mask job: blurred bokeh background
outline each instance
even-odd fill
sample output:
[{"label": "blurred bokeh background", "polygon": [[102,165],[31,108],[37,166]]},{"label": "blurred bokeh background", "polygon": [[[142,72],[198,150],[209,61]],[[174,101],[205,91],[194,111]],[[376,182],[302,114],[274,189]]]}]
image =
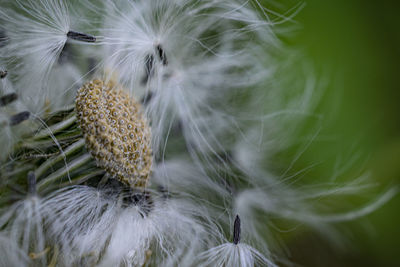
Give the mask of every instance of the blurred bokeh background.
[{"label": "blurred bokeh background", "polygon": [[[340,175],[349,181],[360,173],[369,171],[372,181],[377,181],[376,192],[383,192],[387,187],[399,185],[400,179],[400,90],[399,82],[400,70],[400,17],[398,13],[400,4],[392,1],[337,0],[333,1],[307,0],[304,7],[294,18],[299,28],[286,40],[289,45],[300,49],[307,59],[315,65],[317,76],[324,77],[324,81],[320,82],[321,90],[325,90],[316,112],[323,115],[320,132],[314,142],[309,146],[294,166],[298,170],[306,168],[313,162],[319,163],[306,173],[307,179],[323,179],[337,167],[348,165]],[[347,230],[343,233],[350,242],[347,246],[338,247],[310,233],[305,233],[292,239],[288,245],[291,255],[291,260],[304,266],[400,266],[400,198],[398,194],[394,199],[363,219],[341,224]],[[288,7],[295,6],[299,1],[286,0],[278,2]],[[316,129],[312,127],[305,127],[304,133],[309,134]]]}]

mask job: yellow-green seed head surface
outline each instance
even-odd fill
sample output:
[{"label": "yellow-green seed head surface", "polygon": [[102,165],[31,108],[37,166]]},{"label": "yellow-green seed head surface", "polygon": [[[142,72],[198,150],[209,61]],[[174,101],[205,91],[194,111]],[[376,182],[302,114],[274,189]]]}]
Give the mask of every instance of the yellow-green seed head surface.
[{"label": "yellow-green seed head surface", "polygon": [[87,149],[95,159],[98,166],[117,179],[133,188],[146,186],[150,173],[152,164],[151,137],[150,127],[141,112],[141,105],[132,97],[118,85],[112,82],[107,83],[100,80],[92,80],[81,87],[78,91],[76,98],[76,105],[77,117],[85,139]]}]

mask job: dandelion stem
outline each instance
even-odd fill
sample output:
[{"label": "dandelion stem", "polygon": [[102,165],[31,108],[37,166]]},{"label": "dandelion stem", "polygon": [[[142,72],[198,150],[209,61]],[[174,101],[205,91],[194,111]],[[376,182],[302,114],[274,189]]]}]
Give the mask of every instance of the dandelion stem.
[{"label": "dandelion stem", "polygon": [[5,95],[0,98],[0,107],[3,107],[13,102],[18,99],[18,95],[15,93],[10,93]]},{"label": "dandelion stem", "polygon": [[25,111],[18,113],[10,117],[9,124],[12,126],[18,125],[19,124],[28,119],[30,119],[29,118],[31,114],[29,111]]},{"label": "dandelion stem", "polygon": [[38,133],[34,136],[34,140],[40,139],[46,137],[48,137],[50,133],[54,135],[54,134],[65,129],[72,125],[76,120],[76,116],[74,114],[73,116],[54,125],[53,125],[47,129],[44,129]]},{"label": "dandelion stem", "polygon": [[85,142],[84,139],[81,139],[68,147],[68,148],[65,149],[64,154],[60,154],[56,157],[52,159],[47,160],[35,171],[36,177],[40,177],[42,175],[52,166],[64,159],[64,157],[65,157],[75,152],[83,147],[84,147]]},{"label": "dandelion stem", "polygon": [[72,171],[77,169],[85,164],[91,160],[91,155],[89,154],[83,154],[85,155],[81,156],[73,161],[69,164],[68,168],[63,168],[55,172],[41,181],[39,182],[37,187],[39,192],[44,190],[45,189],[49,189],[48,185],[67,175],[69,171]]},{"label": "dandelion stem", "polygon": [[67,34],[67,37],[71,39],[80,41],[85,42],[93,43],[96,42],[96,37],[93,36],[88,34],[73,31],[69,31]]},{"label": "dandelion stem", "polygon": [[55,110],[52,111],[53,116],[54,115],[56,115],[61,112],[62,113],[64,114],[75,109],[75,102],[74,104],[66,105],[67,106],[57,108],[57,106]]},{"label": "dandelion stem", "polygon": [[233,242],[236,246],[240,241],[241,227],[241,225],[240,219],[238,215],[237,214],[234,223],[233,238]]},{"label": "dandelion stem", "polygon": [[10,180],[19,176],[18,175],[29,170],[33,168],[34,165],[32,165],[28,163],[25,162],[24,164],[18,163],[15,166],[14,170],[4,173],[1,174],[3,179],[8,181],[12,181]]},{"label": "dandelion stem", "polygon": [[75,178],[70,181],[60,184],[60,187],[62,187],[74,185],[81,184],[87,181],[92,178],[97,176],[104,175],[105,171],[100,169],[89,173],[90,174],[81,175]]}]

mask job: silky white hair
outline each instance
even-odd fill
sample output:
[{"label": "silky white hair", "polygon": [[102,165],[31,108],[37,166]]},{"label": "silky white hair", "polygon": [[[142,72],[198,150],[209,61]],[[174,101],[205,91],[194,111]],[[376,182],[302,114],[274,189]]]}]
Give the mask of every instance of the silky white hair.
[{"label": "silky white hair", "polygon": [[[0,265],[3,266],[15,266],[20,263],[20,266],[43,266],[47,264],[47,260],[46,255],[40,255],[45,249],[46,244],[45,237],[45,232],[43,222],[43,216],[44,206],[41,198],[32,195],[24,199],[17,202],[11,206],[7,207],[7,211],[3,212],[0,218],[0,229],[3,229],[0,233],[0,252],[3,256],[7,255],[7,260],[0,260],[2,264],[8,261],[10,265]],[[7,246],[3,243],[6,239],[12,241]],[[34,256],[39,254],[39,257]]]},{"label": "silky white hair", "polygon": [[47,110],[61,107],[71,103],[72,97],[65,97],[71,94],[71,88],[76,89],[76,84],[85,73],[79,70],[78,66],[67,64],[61,67],[58,62],[68,40],[73,43],[80,43],[68,37],[72,27],[80,27],[81,20],[75,19],[75,13],[71,13],[68,1],[56,0],[43,0],[37,1],[29,0],[23,1],[17,0],[3,3],[0,12],[0,20],[3,24],[1,28],[6,33],[5,45],[1,49],[0,57],[6,64],[11,78],[15,84],[15,88],[20,97],[32,112],[40,114]]},{"label": "silky white hair", "polygon": [[[301,55],[285,48],[276,35],[302,6],[297,6],[283,17],[264,7],[256,0],[106,0],[99,3],[89,1],[35,0],[17,1],[2,4],[0,29],[5,31],[5,45],[0,48],[0,68],[9,70],[9,75],[1,80],[1,96],[16,92],[19,99],[0,108],[0,138],[5,164],[0,171],[7,180],[0,186],[18,188],[20,182],[13,175],[20,177],[30,168],[38,168],[38,194],[30,193],[11,204],[4,204],[0,216],[0,253],[10,256],[0,261],[3,266],[43,266],[56,261],[59,266],[247,266],[276,266],[284,249],[275,220],[290,222],[293,227],[307,226],[339,243],[340,235],[333,223],[355,219],[374,211],[398,193],[398,188],[391,188],[363,207],[350,207],[345,213],[323,204],[322,199],[359,194],[372,187],[364,177],[345,184],[328,178],[329,183],[307,186],[295,183],[307,169],[290,173],[294,163],[318,136],[318,129],[280,176],[271,167],[270,162],[274,155],[298,142],[298,127],[307,117],[321,122],[322,116],[313,113],[321,94],[317,89],[321,83],[307,63],[301,64],[304,74],[293,74],[293,65],[303,61]],[[72,102],[76,90],[85,81],[94,77],[120,84],[142,103],[143,112],[152,127],[152,148],[154,158],[148,185],[144,190],[129,188],[120,184],[107,174],[100,179],[93,162],[85,168],[90,156],[79,133],[72,108],[66,109]],[[22,135],[35,141],[34,150],[40,154],[42,138],[49,144],[54,140],[58,151],[28,165],[17,156],[9,153]],[[229,241],[234,216],[240,216],[242,223],[242,242]],[[52,128],[42,120],[56,111],[65,112],[69,115]],[[9,125],[13,115],[26,110],[30,111],[33,119],[18,125]],[[66,131],[78,132],[62,144],[57,141],[56,135],[62,136]],[[80,172],[94,176],[80,181]],[[8,173],[15,163],[20,170]],[[70,183],[59,183],[66,175]],[[36,120],[44,130],[38,133]],[[73,46],[81,41],[82,46]]]},{"label": "silky white hair", "polygon": [[[145,110],[152,123],[153,143],[153,151],[162,157],[164,145],[172,128],[178,124],[186,141],[189,150],[203,155],[207,153],[216,154],[224,150],[217,137],[222,131],[235,126],[233,121],[218,107],[225,107],[228,100],[227,94],[235,94],[255,86],[272,77],[275,68],[274,64],[264,65],[258,58],[258,53],[263,53],[266,61],[273,58],[268,51],[278,47],[278,41],[269,28],[271,22],[265,22],[264,18],[253,9],[249,2],[237,1],[187,1],[169,0],[165,1],[107,1],[106,8],[108,15],[104,24],[104,39],[102,43],[105,49],[105,68],[118,77],[134,94],[147,100]],[[263,49],[261,45],[268,45],[268,49]],[[250,43],[246,43],[250,39],[255,39]]]},{"label": "silky white hair", "polygon": [[246,244],[239,244],[226,243],[210,249],[204,252],[199,255],[199,266],[235,266],[242,267],[265,266],[269,266],[273,267],[278,266],[270,260],[265,257],[259,252],[252,247]]},{"label": "silky white hair", "polygon": [[100,266],[107,266],[124,264],[128,266],[140,266],[145,263],[147,253],[153,250],[157,257],[157,261],[164,266],[173,266],[182,260],[190,261],[200,251],[205,248],[207,243],[212,241],[212,231],[206,227],[210,224],[204,212],[197,214],[200,209],[184,199],[174,200],[152,195],[151,204],[147,210],[138,204],[125,206],[121,198],[124,194],[120,192],[107,189],[97,189],[86,186],[74,186],[65,188],[52,194],[45,200],[46,220],[49,235],[56,245],[60,247],[64,265],[69,266],[73,264],[92,264],[96,263]]}]

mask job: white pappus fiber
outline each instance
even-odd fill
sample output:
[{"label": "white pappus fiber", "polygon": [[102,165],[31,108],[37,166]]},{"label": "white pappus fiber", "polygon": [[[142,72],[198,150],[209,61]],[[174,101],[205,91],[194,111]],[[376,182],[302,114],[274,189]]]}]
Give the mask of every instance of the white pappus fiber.
[{"label": "white pappus fiber", "polygon": [[[3,212],[0,218],[0,227],[2,228],[1,247],[2,259],[6,255],[11,257],[0,261],[2,267],[3,266],[25,266],[29,264],[33,266],[43,266],[47,264],[46,255],[42,252],[46,252],[43,219],[44,206],[42,204],[42,200],[36,196],[29,196],[29,197],[16,203]],[[4,264],[8,261],[8,265]]]},{"label": "white pappus fiber", "polygon": [[272,261],[268,259],[255,249],[249,245],[241,243],[241,224],[240,217],[237,215],[234,222],[233,233],[233,238],[232,243],[227,242],[216,247],[210,249],[200,254],[199,256],[200,266],[238,266],[242,267],[259,266],[277,266]]},{"label": "white pappus fiber", "polygon": [[62,106],[66,104],[60,101],[60,95],[67,95],[70,88],[74,82],[79,82],[82,72],[72,80],[68,78],[70,74],[75,74],[79,68],[75,65],[62,67],[63,75],[57,74],[60,65],[53,69],[54,65],[59,65],[68,40],[74,42],[91,42],[95,39],[92,35],[85,39],[78,36],[79,32],[75,32],[72,26],[80,27],[69,8],[69,1],[42,0],[38,1],[29,0],[25,1],[15,0],[17,1],[2,1],[2,8],[0,12],[1,30],[5,34],[4,41],[5,45],[0,53],[0,60],[6,62],[11,77],[15,82],[16,90],[29,108],[36,113],[40,113],[48,109],[51,104],[53,108]]},{"label": "white pappus fiber", "polygon": [[[258,85],[272,76],[275,68],[273,64],[265,65],[257,57],[257,53],[262,53],[265,61],[273,61],[272,51],[278,50],[278,41],[270,30],[269,24],[262,15],[254,11],[251,2],[230,1],[108,1],[105,8],[109,14],[104,24],[105,68],[118,77],[136,94],[146,99],[147,103],[145,110],[152,122],[154,150],[161,152],[165,141],[174,125],[178,124],[190,150],[205,153],[212,152],[217,153],[223,149],[216,136],[225,128],[234,126],[225,110],[221,109],[228,103],[227,94],[237,94]],[[269,43],[267,48],[263,42]]]},{"label": "white pappus fiber", "polygon": [[242,267],[257,266],[277,266],[261,254],[256,250],[250,246],[245,244],[238,244],[226,243],[221,245],[204,252],[200,256],[201,266],[238,266]]},{"label": "white pappus fiber", "polygon": [[[159,263],[164,262],[162,266],[175,264],[183,257],[195,257],[195,252],[205,247],[210,237],[204,224],[190,214],[195,207],[186,205],[184,200],[180,201],[146,195],[142,193],[122,192],[118,190],[96,189],[85,186],[77,186],[53,193],[45,202],[48,211],[46,222],[49,227],[49,234],[60,249],[65,267],[75,264],[99,264],[99,266],[116,266],[124,263],[128,266],[143,266],[149,254],[164,255]],[[200,213],[197,217],[205,216]],[[77,263],[76,259],[81,259]]]},{"label": "white pappus fiber", "polygon": [[[315,231],[340,245],[343,238],[335,223],[359,218],[376,210],[398,193],[398,188],[391,188],[370,202],[352,206],[344,211],[326,200],[340,200],[366,192],[374,186],[364,176],[347,183],[340,183],[330,177],[319,183],[297,183],[308,169],[292,174],[293,163],[281,168],[273,163],[275,154],[305,140],[296,140],[298,127],[307,118],[323,119],[314,112],[321,94],[317,88],[319,81],[309,65],[304,62],[305,76],[292,74],[293,66],[302,60],[302,55],[284,47],[279,36],[302,5],[288,11],[284,17],[273,11],[275,4],[252,0],[18,0],[0,0],[0,151],[0,266],[241,266],[274,266],[289,262],[282,232],[302,233],[302,227]],[[317,131],[293,159],[297,161],[318,135]]]}]

